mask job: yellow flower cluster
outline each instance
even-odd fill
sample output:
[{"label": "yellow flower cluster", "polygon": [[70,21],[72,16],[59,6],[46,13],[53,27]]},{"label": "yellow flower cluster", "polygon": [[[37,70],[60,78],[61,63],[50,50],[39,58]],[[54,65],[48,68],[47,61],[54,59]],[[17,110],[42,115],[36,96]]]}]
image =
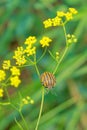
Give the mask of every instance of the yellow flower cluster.
[{"label": "yellow flower cluster", "polygon": [[18,76],[20,75],[20,70],[15,66],[12,66],[12,68],[10,70],[12,74],[13,77],[15,75]]},{"label": "yellow flower cluster", "polygon": [[25,54],[24,56],[24,51],[23,47],[18,47],[17,50],[15,50],[13,58],[16,60],[16,64],[20,66],[21,65],[25,64],[26,63]]},{"label": "yellow flower cluster", "polygon": [[[35,36],[30,36],[25,40],[24,45],[24,46],[17,47],[17,48],[14,52],[13,59],[17,60],[16,61],[16,64],[19,66],[23,65],[27,62],[27,58],[30,56],[35,54],[36,52],[36,48],[34,44],[37,42],[35,41],[37,41]],[[4,69],[0,70],[0,82],[4,81],[6,78],[6,74],[5,70],[7,70],[11,72],[11,74],[6,81],[6,83],[15,87],[18,87],[21,82],[20,77],[19,77],[21,73],[20,74],[20,69],[18,67],[14,66],[11,65],[11,61],[9,60],[4,60],[2,66],[2,68]],[[52,40],[48,37],[44,36],[46,37],[43,37],[40,41],[40,43],[42,46],[43,47],[49,46],[49,44]],[[33,101],[34,100],[29,100],[28,103],[29,101],[32,105]],[[27,102],[26,100],[25,102]],[[28,98],[27,99],[28,101]]]},{"label": "yellow flower cluster", "polygon": [[27,97],[22,99],[22,101],[24,105],[27,104],[34,104],[34,100],[32,99],[30,98],[32,97],[27,96]]},{"label": "yellow flower cluster", "polygon": [[46,47],[47,45],[47,47],[51,44],[49,44],[52,40],[48,37],[44,36],[40,41],[40,45],[41,43],[42,47]]},{"label": "yellow flower cluster", "polygon": [[12,86],[17,87],[18,87],[21,82],[21,81],[18,76],[14,76],[10,78],[11,84]]},{"label": "yellow flower cluster", "polygon": [[25,40],[24,44],[32,45],[33,44],[37,41],[35,36],[30,36]]},{"label": "yellow flower cluster", "polygon": [[[69,10],[67,12],[63,12],[63,11],[57,11],[57,14],[55,18],[52,18],[52,19],[50,18],[44,21],[43,22],[45,28],[52,27],[52,26],[62,26],[62,22],[64,21],[64,23],[70,20],[72,20],[73,19],[73,15],[77,14],[78,13],[77,10],[75,8],[69,8]],[[64,20],[65,19],[65,20]]]},{"label": "yellow flower cluster", "polygon": [[4,60],[2,67],[4,70],[8,70],[11,66],[10,60]]},{"label": "yellow flower cluster", "polygon": [[[17,50],[15,50],[13,58],[14,59],[16,60],[16,64],[20,66],[25,64],[27,62],[26,57],[27,59],[27,55],[28,57],[35,54],[36,52],[36,46],[33,44],[35,44],[37,40],[35,36],[30,36],[25,40],[24,44],[26,45],[24,47],[20,46],[22,47],[17,47]],[[44,36],[40,41],[40,43],[42,46],[43,47],[49,46],[49,44],[52,40],[48,37]],[[54,24],[56,25],[56,21]]]},{"label": "yellow flower cluster", "polygon": [[0,82],[4,80],[5,80],[6,76],[6,74],[4,70],[0,70]]},{"label": "yellow flower cluster", "polygon": [[2,88],[0,88],[0,97],[3,97],[3,92],[4,92]]},{"label": "yellow flower cluster", "polygon": [[36,41],[37,41],[35,36],[29,36],[24,43],[25,44],[27,45],[25,49],[25,52],[27,56],[30,56],[35,54],[36,52],[36,47],[32,45],[36,43]]},{"label": "yellow flower cluster", "polygon": [[19,70],[16,66],[12,66],[12,68],[10,69],[12,76],[10,78],[11,85],[15,87],[18,87],[21,82],[20,77],[19,79],[20,73],[20,68]]},{"label": "yellow flower cluster", "polygon": [[14,52],[14,56],[12,57],[16,60],[16,64],[20,66],[25,64],[27,62],[26,57],[26,56],[30,56],[34,54],[35,54],[36,50],[36,47],[32,45],[36,42],[36,37],[34,36],[30,36],[25,40],[24,44],[27,46],[25,48],[21,47],[18,47],[16,51]]},{"label": "yellow flower cluster", "polygon": [[73,35],[67,34],[67,45],[70,45],[72,43],[76,43],[77,41],[77,39],[75,35]]},{"label": "yellow flower cluster", "polygon": [[[2,84],[2,80],[3,82],[6,78],[6,74],[5,70],[10,70],[11,74],[10,78],[8,78],[9,80],[5,81],[15,87],[19,87],[18,86],[21,82],[20,77],[19,79],[20,73],[20,69],[19,69],[15,66],[11,66],[11,64],[10,60],[5,60],[4,62],[3,60],[2,68],[4,69],[0,70],[0,81]],[[10,82],[8,81],[10,80]]]}]

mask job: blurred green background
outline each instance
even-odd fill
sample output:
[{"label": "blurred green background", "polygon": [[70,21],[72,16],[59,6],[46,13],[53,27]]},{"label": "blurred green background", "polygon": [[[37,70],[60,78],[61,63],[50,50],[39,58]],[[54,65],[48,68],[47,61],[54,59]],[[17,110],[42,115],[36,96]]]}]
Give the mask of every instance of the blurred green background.
[{"label": "blurred green background", "polygon": [[[55,17],[57,10],[66,10],[70,7],[76,8],[79,12],[74,19],[67,24],[66,28],[68,33],[73,33],[78,37],[78,42],[71,47],[68,52],[60,66],[58,72],[56,76],[57,80],[57,83],[54,90],[45,95],[44,106],[42,116],[40,121],[39,130],[87,130],[87,0],[0,0],[0,58],[1,64],[4,59],[11,59],[14,51],[18,45],[22,45],[26,38],[30,35],[35,35],[38,39],[44,35],[46,35],[53,39],[53,46],[52,43],[50,49],[55,55],[55,51],[60,51],[61,53],[65,46],[65,42],[64,35],[62,28],[58,28],[44,29],[42,21],[49,18]],[[8,91],[11,97],[12,102],[15,103],[19,101],[18,91],[19,93],[19,90],[24,98],[27,95],[31,96],[35,101],[34,105],[29,105],[23,108],[23,114],[26,121],[30,128],[30,130],[34,130],[38,116],[40,106],[41,96],[41,85],[34,68],[32,67],[22,68],[21,80],[22,78],[22,83],[18,89],[13,89],[15,88],[9,86]],[[20,130],[14,121],[15,116],[22,125],[22,120],[17,112],[8,106],[3,106],[5,107],[0,106],[0,130]],[[41,73],[53,69],[54,65],[53,60],[46,52],[46,56],[41,61],[38,65]],[[37,57],[42,54],[43,50],[41,48],[38,43],[38,53]],[[1,101],[5,101],[7,98],[0,100]]]}]

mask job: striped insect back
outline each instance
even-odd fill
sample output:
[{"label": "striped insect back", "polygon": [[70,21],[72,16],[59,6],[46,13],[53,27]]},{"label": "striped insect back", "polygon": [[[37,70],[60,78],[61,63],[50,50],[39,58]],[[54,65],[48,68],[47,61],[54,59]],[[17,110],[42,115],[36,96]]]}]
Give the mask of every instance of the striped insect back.
[{"label": "striped insect back", "polygon": [[45,73],[41,74],[40,79],[41,77],[41,82],[43,86],[49,88],[49,89],[55,86],[56,82],[55,76],[51,73],[49,72],[43,72]]}]

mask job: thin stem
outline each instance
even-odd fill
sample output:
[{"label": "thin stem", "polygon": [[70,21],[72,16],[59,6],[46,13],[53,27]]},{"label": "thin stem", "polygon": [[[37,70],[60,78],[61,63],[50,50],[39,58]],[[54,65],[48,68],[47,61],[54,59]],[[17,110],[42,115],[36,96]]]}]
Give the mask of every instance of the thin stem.
[{"label": "thin stem", "polygon": [[58,68],[64,57],[68,49],[67,42],[67,35],[64,23],[62,21],[62,24],[63,28],[66,41],[66,47],[63,53],[63,54],[60,59],[53,72],[53,74],[55,74]]},{"label": "thin stem", "polygon": [[20,66],[15,66],[20,68],[23,67],[28,67],[34,65],[34,63],[30,64],[28,64]]},{"label": "thin stem", "polygon": [[7,83],[10,79],[12,75],[10,75],[5,82],[5,83],[7,87]]},{"label": "thin stem", "polygon": [[66,24],[62,23],[63,27],[64,35],[65,35],[66,45],[67,47],[67,35],[65,25]]},{"label": "thin stem", "polygon": [[40,78],[40,73],[36,64],[35,63],[35,67],[38,75]]},{"label": "thin stem", "polygon": [[26,59],[32,63],[33,65],[33,62],[30,58],[26,56]]},{"label": "thin stem", "polygon": [[[20,115],[23,121],[26,124],[26,123],[24,119],[22,114],[21,111],[18,110],[15,105],[15,106],[11,103],[10,98],[7,89],[5,88],[6,93],[11,106],[20,113]],[[27,128],[27,127],[26,127]],[[23,130],[23,129],[22,129]],[[28,130],[28,129],[27,130]]]},{"label": "thin stem", "polygon": [[18,111],[17,107],[11,103],[11,102],[7,89],[5,88],[6,93],[8,98],[8,100],[10,104],[14,109]]},{"label": "thin stem", "polygon": [[56,61],[57,61],[55,57],[49,49],[48,51],[49,53],[52,58]]},{"label": "thin stem", "polygon": [[53,74],[55,74],[58,68],[64,57],[68,49],[68,47],[66,47],[64,52],[58,63],[55,68],[53,72]]},{"label": "thin stem", "polygon": [[21,111],[19,111],[21,117],[23,121],[26,128],[26,130],[28,130],[28,127],[25,120]]},{"label": "thin stem", "polygon": [[43,58],[46,52],[47,48],[46,47],[43,53],[39,59],[38,58],[37,63]]},{"label": "thin stem", "polygon": [[20,124],[15,117],[15,121],[18,126],[21,130],[24,130]]},{"label": "thin stem", "polygon": [[36,130],[38,130],[38,127],[39,125],[42,112],[44,100],[44,86],[42,89],[42,99],[41,103],[40,110],[37,122],[35,129]]},{"label": "thin stem", "polygon": [[35,62],[34,66],[35,66],[38,77],[40,78],[40,74],[39,70],[37,66],[36,55],[35,53],[34,58],[34,64]]},{"label": "thin stem", "polygon": [[4,105],[10,105],[12,103],[8,102],[3,102],[5,103],[0,102],[0,105],[6,106]]}]

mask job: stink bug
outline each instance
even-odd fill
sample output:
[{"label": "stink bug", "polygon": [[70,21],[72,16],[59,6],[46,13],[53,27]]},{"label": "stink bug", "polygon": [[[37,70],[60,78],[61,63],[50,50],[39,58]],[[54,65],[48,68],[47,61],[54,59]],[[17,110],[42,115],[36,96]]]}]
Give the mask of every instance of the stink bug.
[{"label": "stink bug", "polygon": [[47,88],[50,89],[55,86],[56,82],[55,76],[51,73],[49,72],[45,72],[43,73],[42,73],[40,77],[42,85]]}]

